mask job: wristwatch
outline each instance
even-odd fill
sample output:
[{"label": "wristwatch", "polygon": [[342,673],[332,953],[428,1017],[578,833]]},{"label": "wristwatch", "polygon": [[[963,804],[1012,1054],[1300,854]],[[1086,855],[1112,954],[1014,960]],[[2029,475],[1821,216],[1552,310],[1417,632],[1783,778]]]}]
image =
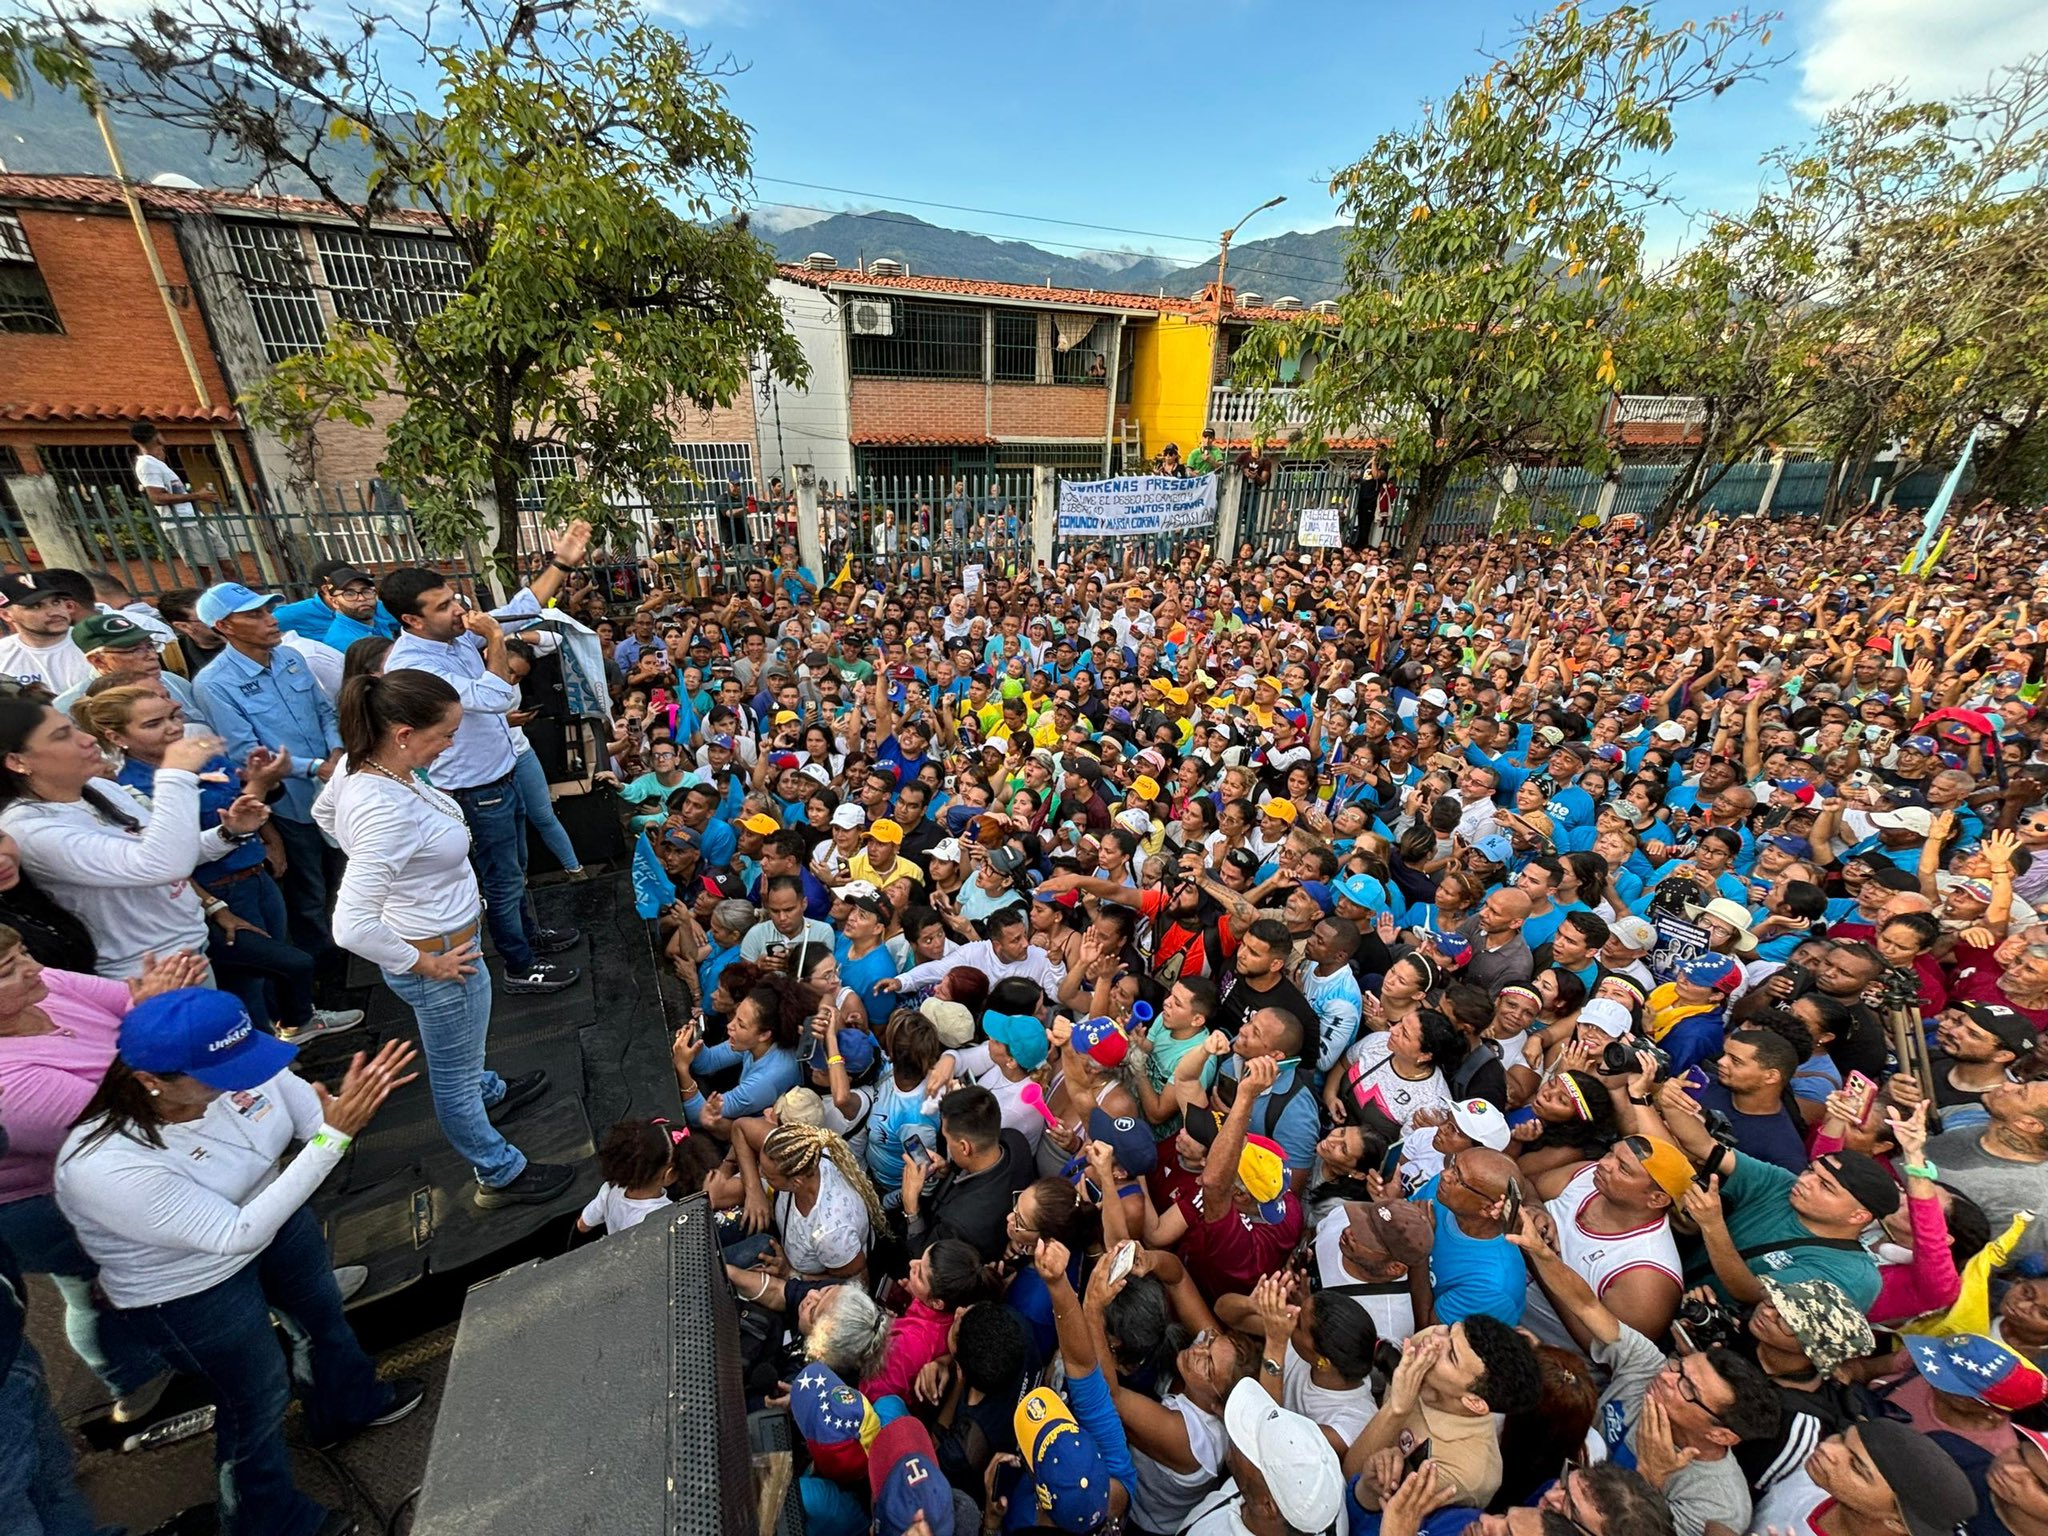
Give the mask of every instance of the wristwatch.
[{"label": "wristwatch", "polygon": [[1280,1377],[1284,1374],[1282,1365],[1279,1361],[1267,1357],[1262,1359],[1261,1366],[1262,1372],[1273,1377]]}]

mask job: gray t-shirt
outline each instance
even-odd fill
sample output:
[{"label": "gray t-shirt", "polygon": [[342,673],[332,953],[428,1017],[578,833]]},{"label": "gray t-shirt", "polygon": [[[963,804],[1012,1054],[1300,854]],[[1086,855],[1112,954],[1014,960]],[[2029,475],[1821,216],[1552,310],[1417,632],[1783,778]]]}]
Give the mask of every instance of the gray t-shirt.
[{"label": "gray t-shirt", "polygon": [[[1983,1150],[1981,1139],[1987,1133],[1980,1127],[1966,1127],[1929,1139],[1926,1153],[1941,1171],[1941,1180],[1964,1192],[1986,1212],[1993,1238],[2001,1235],[2014,1216],[2021,1211],[2041,1211],[2048,1203],[2048,1164],[2017,1162],[1992,1156]],[[2048,1224],[2033,1222],[2017,1248],[2020,1253],[2048,1252]]]},{"label": "gray t-shirt", "polygon": [[[1595,1428],[1608,1448],[1609,1459],[1635,1467],[1635,1434],[1642,1403],[1650,1382],[1665,1368],[1666,1355],[1641,1333],[1622,1323],[1615,1343],[1593,1342],[1593,1359],[1613,1371],[1611,1380],[1596,1410]],[[1751,1493],[1741,1468],[1732,1455],[1722,1455],[1718,1460],[1695,1462],[1672,1476],[1664,1488],[1677,1536],[1702,1536],[1709,1521],[1736,1531],[1748,1530],[1752,1509]]]}]

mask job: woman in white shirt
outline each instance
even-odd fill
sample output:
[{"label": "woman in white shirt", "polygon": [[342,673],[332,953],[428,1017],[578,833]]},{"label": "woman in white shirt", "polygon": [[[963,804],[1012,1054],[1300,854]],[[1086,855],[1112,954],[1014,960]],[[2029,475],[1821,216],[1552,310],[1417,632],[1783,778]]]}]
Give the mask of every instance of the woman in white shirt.
[{"label": "woman in white shirt", "polygon": [[419,1025],[437,1121],[452,1146],[468,1160],[479,1182],[473,1198],[481,1208],[553,1201],[567,1192],[576,1175],[569,1165],[530,1163],[492,1123],[546,1090],[546,1073],[530,1072],[508,1083],[484,1065],[493,987],[479,949],[480,891],[469,857],[469,829],[458,804],[429,783],[424,772],[450,745],[463,715],[454,687],[433,674],[409,670],[354,677],[345,685],[338,713],[346,760],[314,803],[314,819],[348,857],[332,923],[337,944],[377,964],[388,987],[412,1008]]},{"label": "woman in white shirt", "polygon": [[190,735],[166,747],[148,800],[108,776],[101,745],[68,716],[46,705],[19,698],[0,700],[0,825],[19,845],[21,866],[53,900],[82,920],[95,942],[99,975],[121,980],[141,975],[147,955],[207,951],[207,914],[191,883],[193,870],[255,837],[270,813],[261,800],[244,793],[222,813],[219,825],[201,832],[198,773],[223,749],[218,737]]},{"label": "woman in white shirt", "polygon": [[[393,1088],[410,1081],[411,1046],[390,1041],[371,1059],[355,1055],[336,1095],[292,1075],[295,1048],[256,1028],[238,997],[209,989],[181,988],[138,1004],[120,1024],[118,1054],[56,1156],[55,1200],[97,1268],[100,1291],[167,1364],[207,1381],[217,1410],[214,1435],[223,1536],[316,1536],[335,1516],[295,1488],[282,1423],[294,1388],[302,1401],[306,1439],[324,1448],[367,1426],[392,1422],[416,1406],[424,1390],[418,1381],[381,1382],[344,1316],[325,1241],[307,1202]],[[271,1327],[274,1312],[293,1338],[289,1372]],[[304,1145],[280,1170],[280,1160],[294,1141]]]},{"label": "woman in white shirt", "polygon": [[805,1124],[780,1124],[768,1133],[761,1146],[760,1171],[773,1196],[774,1223],[790,1278],[805,1280],[844,1279],[864,1275],[871,1235],[887,1230],[878,1196],[857,1159],[837,1133]]}]

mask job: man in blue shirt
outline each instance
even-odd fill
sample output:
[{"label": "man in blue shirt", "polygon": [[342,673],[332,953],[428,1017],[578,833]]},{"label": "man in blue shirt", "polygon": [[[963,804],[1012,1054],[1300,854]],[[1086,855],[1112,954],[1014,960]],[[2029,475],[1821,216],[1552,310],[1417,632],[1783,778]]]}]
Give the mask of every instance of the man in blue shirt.
[{"label": "man in blue shirt", "polygon": [[441,677],[455,688],[464,710],[453,743],[433,765],[432,781],[460,804],[471,832],[471,857],[483,894],[491,933],[504,963],[507,991],[547,993],[560,990],[578,979],[578,969],[537,958],[573,947],[582,938],[579,930],[541,928],[526,889],[527,825],[513,781],[516,753],[507,716],[521,703],[499,618],[535,617],[552,601],[589,546],[591,527],[578,519],[557,537],[548,566],[505,607],[492,614],[470,610],[442,573],[417,568],[396,570],[383,577],[379,594],[404,630],[386,659],[386,673],[415,668]]},{"label": "man in blue shirt", "polygon": [[1223,1062],[1224,1076],[1239,1078],[1244,1063],[1260,1056],[1276,1056],[1281,1064],[1273,1085],[1252,1107],[1250,1133],[1266,1136],[1281,1147],[1298,1190],[1315,1167],[1315,1146],[1320,1137],[1320,1104],[1313,1076],[1313,1055],[1308,1058],[1310,1072],[1305,1075],[1300,1066],[1314,1036],[1310,1022],[1297,1017],[1292,1010],[1269,1006],[1252,1012],[1239,1030],[1233,1054]]},{"label": "man in blue shirt", "polygon": [[276,609],[275,616],[282,631],[326,644],[344,653],[355,640],[374,635],[395,638],[399,630],[396,622],[378,600],[373,578],[342,560],[328,560],[314,565],[312,574],[317,584],[317,595]]},{"label": "man in blue shirt", "polygon": [[197,600],[196,613],[226,644],[196,676],[193,687],[207,719],[222,739],[228,759],[241,765],[258,746],[291,754],[291,770],[282,782],[282,797],[272,804],[272,823],[283,843],[288,863],[281,882],[296,943],[319,958],[334,949],[327,919],[330,849],[312,821],[312,802],[338,760],[341,745],[336,714],[303,658],[282,643],[282,632],[272,606],[278,599],[235,582],[209,587]]},{"label": "man in blue shirt", "polygon": [[[1442,1172],[1418,1189],[1412,1200],[1432,1202],[1434,1237],[1427,1255],[1431,1315],[1426,1321],[1451,1325],[1473,1316],[1490,1316],[1512,1327],[1521,1321],[1527,1293],[1527,1274],[1520,1250],[1507,1241],[1506,1231],[1519,1229],[1512,1193],[1517,1185],[1514,1160],[1485,1148],[1470,1148],[1449,1157]],[[1416,1325],[1425,1326],[1422,1305],[1418,1303]]]}]

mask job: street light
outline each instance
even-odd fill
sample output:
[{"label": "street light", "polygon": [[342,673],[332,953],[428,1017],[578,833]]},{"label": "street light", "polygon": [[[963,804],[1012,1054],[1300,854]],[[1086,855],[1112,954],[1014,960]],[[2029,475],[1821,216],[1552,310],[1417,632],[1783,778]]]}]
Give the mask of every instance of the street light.
[{"label": "street light", "polygon": [[1220,235],[1218,273],[1213,294],[1213,321],[1220,325],[1226,271],[1230,245],[1237,232],[1257,214],[1285,202],[1285,195],[1278,195],[1258,205]]}]

